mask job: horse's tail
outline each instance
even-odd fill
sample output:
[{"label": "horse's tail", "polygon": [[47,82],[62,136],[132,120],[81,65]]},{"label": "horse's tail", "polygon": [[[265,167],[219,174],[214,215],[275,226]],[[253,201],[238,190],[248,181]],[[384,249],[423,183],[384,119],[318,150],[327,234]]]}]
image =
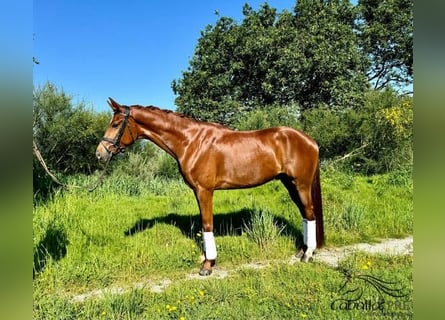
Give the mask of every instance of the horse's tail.
[{"label": "horse's tail", "polygon": [[311,194],[316,222],[316,232],[317,248],[320,248],[324,246],[325,239],[324,238],[323,214],[322,201],[321,193],[320,178],[320,163],[318,162],[315,174],[313,180],[311,188]]}]

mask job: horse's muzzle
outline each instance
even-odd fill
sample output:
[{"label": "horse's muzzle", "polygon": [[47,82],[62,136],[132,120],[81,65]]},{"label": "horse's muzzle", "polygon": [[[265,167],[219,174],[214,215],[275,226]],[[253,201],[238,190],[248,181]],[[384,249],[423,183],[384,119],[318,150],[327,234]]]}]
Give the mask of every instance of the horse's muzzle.
[{"label": "horse's muzzle", "polygon": [[100,162],[105,163],[109,161],[112,156],[112,153],[107,151],[102,145],[99,145],[97,149],[96,150],[96,154],[95,152],[96,157]]}]

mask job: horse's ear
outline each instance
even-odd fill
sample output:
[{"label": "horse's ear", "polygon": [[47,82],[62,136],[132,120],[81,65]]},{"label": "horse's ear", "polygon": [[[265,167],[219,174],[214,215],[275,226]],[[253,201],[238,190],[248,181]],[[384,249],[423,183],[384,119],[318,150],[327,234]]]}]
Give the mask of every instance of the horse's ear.
[{"label": "horse's ear", "polygon": [[118,111],[120,110],[121,106],[120,104],[119,104],[110,97],[109,96],[109,100],[107,101],[109,105],[113,110],[117,112]]}]

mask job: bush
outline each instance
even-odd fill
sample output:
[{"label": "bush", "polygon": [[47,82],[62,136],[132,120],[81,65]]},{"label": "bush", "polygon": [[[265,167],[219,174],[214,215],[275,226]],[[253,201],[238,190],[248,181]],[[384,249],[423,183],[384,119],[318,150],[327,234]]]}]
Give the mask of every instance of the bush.
[{"label": "bush", "polygon": [[168,154],[152,143],[148,141],[143,140],[130,147],[124,155],[118,155],[116,161],[113,165],[113,173],[125,175],[136,178],[141,182],[148,182],[156,178],[172,180],[170,179],[179,179],[181,176],[179,171],[177,162]]},{"label": "bush", "polygon": [[155,176],[157,169],[157,164],[159,156],[159,153],[152,144],[144,141],[139,141],[128,149],[124,155],[119,155],[117,160],[113,167],[113,172],[120,172],[125,175],[136,177],[141,181],[149,181]]},{"label": "bush", "polygon": [[[82,173],[90,174],[101,167],[95,157],[95,150],[107,126],[109,115],[105,113],[97,113],[87,109],[83,102],[75,106],[72,102],[72,97],[59,90],[52,83],[47,83],[44,87],[35,89],[33,97],[33,140],[38,148],[50,171],[57,176],[61,174],[69,175]],[[50,194],[55,185],[48,177],[47,173],[42,168],[41,164],[34,156],[33,167],[33,191],[35,196],[44,198]]]},{"label": "bush", "polygon": [[320,149],[320,156],[322,160],[330,160],[331,163],[335,163],[336,167],[366,174],[374,174],[402,170],[408,170],[412,167],[413,157],[412,140],[413,120],[412,97],[398,95],[393,91],[387,90],[382,92],[372,91],[367,94],[365,103],[360,109],[339,110],[322,107],[305,111],[302,116],[305,131],[318,142]]},{"label": "bush", "polygon": [[413,163],[413,101],[412,97],[406,96],[399,96],[394,92],[390,90],[380,92],[371,92],[367,97],[366,103],[362,112],[363,119],[358,130],[358,135],[366,146],[361,155],[353,158],[354,166],[359,168],[362,173],[372,174],[377,173],[385,173],[393,171],[409,171]]},{"label": "bush", "polygon": [[176,161],[169,155],[165,153],[159,156],[157,168],[155,175],[158,177],[168,179],[176,179],[180,178],[180,175],[178,165]]},{"label": "bush", "polygon": [[298,116],[298,107],[292,105],[290,106],[272,106],[267,109],[263,109],[257,108],[249,112],[243,117],[238,117],[238,122],[235,127],[240,130],[251,130],[262,129],[272,127],[282,126],[286,126],[295,128],[299,127]]},{"label": "bush", "polygon": [[334,109],[330,109],[326,107],[321,107],[319,108],[311,109],[304,112],[302,116],[305,132],[316,140],[320,149],[320,159],[330,159],[347,153],[355,147],[356,143],[354,138],[352,138],[356,120],[353,110],[341,111]]},{"label": "bush", "polygon": [[33,115],[34,119],[33,128],[33,138],[37,145],[46,163],[50,169],[64,174],[91,173],[101,167],[95,157],[95,151],[98,144],[101,139],[109,121],[109,115],[106,113],[95,113],[92,109],[88,110],[83,102],[75,106],[72,102],[72,97],[57,89],[54,85],[48,83],[42,88],[35,89],[33,100]]}]

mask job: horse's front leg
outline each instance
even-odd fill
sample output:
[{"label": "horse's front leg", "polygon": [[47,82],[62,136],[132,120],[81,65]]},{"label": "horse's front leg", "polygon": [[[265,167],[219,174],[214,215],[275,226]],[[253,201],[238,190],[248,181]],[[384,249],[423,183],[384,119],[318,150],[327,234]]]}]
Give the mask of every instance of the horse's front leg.
[{"label": "horse's front leg", "polygon": [[204,246],[204,261],[202,265],[201,269],[199,273],[202,276],[209,276],[212,272],[212,267],[216,261],[217,254],[213,231],[213,190],[199,189],[194,191],[197,199],[200,211],[201,218],[202,224],[202,234]]}]

